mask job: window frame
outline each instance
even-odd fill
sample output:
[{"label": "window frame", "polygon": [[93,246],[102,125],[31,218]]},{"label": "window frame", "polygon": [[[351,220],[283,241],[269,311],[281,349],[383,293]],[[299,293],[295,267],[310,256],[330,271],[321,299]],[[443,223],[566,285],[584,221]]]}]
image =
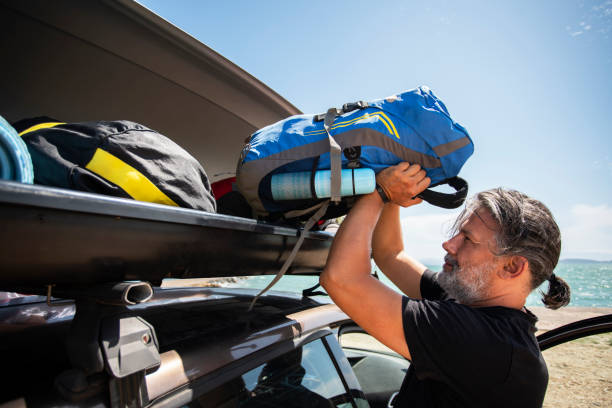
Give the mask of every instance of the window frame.
[{"label": "window frame", "polygon": [[307,335],[281,341],[252,354],[228,364],[224,367],[196,379],[164,395],[159,396],[150,402],[149,408],[171,408],[180,407],[191,402],[198,397],[271,360],[293,350],[320,339],[348,395],[350,395],[353,407],[357,407],[355,396],[365,399],[347,360],[349,372],[341,361],[337,362],[339,344],[334,344],[333,340],[337,343],[334,333],[328,327],[313,332]]}]

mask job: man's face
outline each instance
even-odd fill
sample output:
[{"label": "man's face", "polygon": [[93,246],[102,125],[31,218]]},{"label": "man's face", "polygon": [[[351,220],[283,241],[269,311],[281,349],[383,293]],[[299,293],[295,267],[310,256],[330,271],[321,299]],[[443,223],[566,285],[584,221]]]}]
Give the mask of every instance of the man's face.
[{"label": "man's face", "polygon": [[438,282],[452,298],[463,304],[472,304],[485,299],[490,295],[489,291],[497,269],[503,266],[501,260],[491,251],[496,247],[495,236],[498,226],[486,210],[476,210],[462,226],[458,234],[443,244],[443,248],[447,251],[442,273],[438,274]]}]

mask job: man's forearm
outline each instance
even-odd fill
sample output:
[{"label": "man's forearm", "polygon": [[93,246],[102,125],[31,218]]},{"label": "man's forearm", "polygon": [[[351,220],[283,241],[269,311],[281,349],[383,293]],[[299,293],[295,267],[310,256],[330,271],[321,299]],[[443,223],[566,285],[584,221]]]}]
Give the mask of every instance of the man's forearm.
[{"label": "man's forearm", "polygon": [[400,207],[392,202],[385,205],[374,231],[372,242],[372,254],[374,259],[381,268],[386,258],[394,257],[404,249],[399,215]]},{"label": "man's forearm", "polygon": [[404,251],[399,211],[400,207],[393,204],[386,204],[374,232],[372,243],[373,257],[376,264],[385,275],[406,295],[412,298],[421,298],[420,287],[420,282],[422,275],[426,268],[423,264],[410,256]]},{"label": "man's forearm", "polygon": [[337,232],[328,258],[326,267],[320,279],[324,285],[326,280],[338,285],[357,275],[369,275],[371,271],[370,257],[372,236],[383,207],[382,201],[376,192],[360,198],[350,211]]}]

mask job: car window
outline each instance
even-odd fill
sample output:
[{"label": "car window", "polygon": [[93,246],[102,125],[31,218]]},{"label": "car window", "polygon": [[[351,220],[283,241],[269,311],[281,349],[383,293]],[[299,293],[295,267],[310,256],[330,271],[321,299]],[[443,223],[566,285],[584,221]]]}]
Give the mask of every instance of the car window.
[{"label": "car window", "polygon": [[549,371],[549,381],[543,408],[556,408],[585,407],[589,406],[598,407],[612,407],[612,346],[612,333],[604,333],[581,338],[554,346],[542,352]]},{"label": "car window", "polygon": [[350,396],[343,384],[327,350],[320,339],[314,341],[271,360],[216,388],[199,397],[188,406],[195,408],[205,407],[226,408],[243,407],[247,408],[256,407],[305,407],[320,408],[337,407],[341,408],[353,407]]}]

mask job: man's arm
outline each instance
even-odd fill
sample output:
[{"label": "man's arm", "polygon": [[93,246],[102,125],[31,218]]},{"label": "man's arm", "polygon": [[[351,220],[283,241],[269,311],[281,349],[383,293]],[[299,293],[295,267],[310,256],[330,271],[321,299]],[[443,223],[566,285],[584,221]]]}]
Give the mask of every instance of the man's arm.
[{"label": "man's arm", "polygon": [[[373,234],[384,206],[379,194],[375,192],[360,198],[343,222],[335,237],[324,271],[319,280],[332,299],[343,311],[365,330],[384,344],[410,360],[410,354],[404,337],[402,320],[401,295],[371,276],[370,254]],[[418,204],[421,200],[412,198],[427,187],[430,181],[418,165],[410,165],[404,163],[393,167],[400,170],[394,174],[392,181],[382,185],[390,199],[403,206]]]},{"label": "man's arm", "polygon": [[423,264],[406,254],[404,250],[400,220],[400,206],[393,203],[389,203],[385,205],[377,225],[374,231],[372,243],[372,253],[375,263],[381,270],[403,293],[412,298],[421,299],[420,284],[421,278],[426,268]]}]

